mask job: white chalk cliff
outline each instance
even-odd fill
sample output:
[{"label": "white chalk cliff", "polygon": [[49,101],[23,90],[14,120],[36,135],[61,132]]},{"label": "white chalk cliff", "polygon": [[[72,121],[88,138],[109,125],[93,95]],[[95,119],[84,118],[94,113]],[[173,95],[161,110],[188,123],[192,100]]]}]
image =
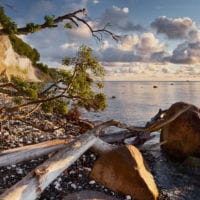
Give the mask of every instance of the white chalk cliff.
[{"label": "white chalk cliff", "polygon": [[21,56],[15,52],[10,41],[8,36],[6,35],[0,35],[0,73],[6,70],[6,73],[8,76],[9,79],[11,75],[19,76],[27,80],[32,81],[39,81],[35,74],[35,70],[29,58]]}]

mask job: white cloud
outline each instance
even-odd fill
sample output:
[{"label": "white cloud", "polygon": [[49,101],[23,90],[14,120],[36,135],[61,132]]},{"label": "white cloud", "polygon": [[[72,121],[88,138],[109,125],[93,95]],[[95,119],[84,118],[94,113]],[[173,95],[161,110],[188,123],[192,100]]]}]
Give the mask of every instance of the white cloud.
[{"label": "white cloud", "polygon": [[139,41],[139,37],[135,34],[131,34],[133,35],[129,35],[121,39],[121,44],[120,42],[117,46],[118,49],[125,51],[129,51],[133,50],[133,48],[137,45]]},{"label": "white cloud", "polygon": [[130,35],[123,38],[122,39],[121,43],[117,44],[113,46],[109,46],[105,48],[100,51],[101,55],[100,59],[103,61],[112,62],[116,61],[121,62],[163,62],[164,57],[169,56],[169,55],[165,50],[165,46],[164,44],[159,42],[152,33],[145,33],[140,36],[139,36],[135,34]]},{"label": "white cloud", "polygon": [[94,4],[98,4],[100,2],[97,0],[93,0],[93,1]]},{"label": "white cloud", "polygon": [[62,44],[60,46],[61,49],[68,50],[76,49],[76,51],[79,47],[80,46],[76,43],[67,43],[69,42]]},{"label": "white cloud", "polygon": [[144,53],[155,52],[163,51],[165,47],[165,45],[159,42],[159,40],[155,38],[156,37],[152,34],[154,33],[147,32],[149,33],[145,33],[141,35],[140,40],[138,45],[138,49],[141,51],[146,52]]},{"label": "white cloud", "polygon": [[125,13],[129,13],[129,8],[128,7],[124,7],[123,9],[122,7],[122,11]]}]

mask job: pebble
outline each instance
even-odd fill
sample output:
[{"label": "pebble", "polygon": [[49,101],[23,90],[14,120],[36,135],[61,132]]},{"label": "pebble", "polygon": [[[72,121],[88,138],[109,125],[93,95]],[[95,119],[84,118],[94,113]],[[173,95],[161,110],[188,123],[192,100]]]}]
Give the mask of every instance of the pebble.
[{"label": "pebble", "polygon": [[92,180],[88,183],[91,185],[95,184],[96,182],[93,180]]},{"label": "pebble", "polygon": [[70,186],[74,189],[78,189],[77,188],[76,184],[72,183]]},{"label": "pebble", "polygon": [[54,182],[55,189],[59,190],[63,190],[62,189],[59,182],[57,181]]},{"label": "pebble", "polygon": [[23,174],[24,170],[20,168],[16,168],[16,173],[19,174]]},{"label": "pebble", "polygon": [[76,174],[76,172],[72,170],[72,171],[69,172],[69,174]]},{"label": "pebble", "polygon": [[133,198],[129,195],[126,195],[126,200],[131,200]]}]

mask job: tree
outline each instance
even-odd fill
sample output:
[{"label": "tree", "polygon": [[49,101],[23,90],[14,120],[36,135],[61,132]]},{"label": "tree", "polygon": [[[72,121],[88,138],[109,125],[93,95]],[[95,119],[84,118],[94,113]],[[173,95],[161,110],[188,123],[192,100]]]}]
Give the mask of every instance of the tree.
[{"label": "tree", "polygon": [[21,28],[7,16],[6,16],[2,7],[0,7],[0,22],[3,27],[0,31],[0,34],[4,34],[8,35],[15,51],[19,54],[28,57],[36,67],[40,70],[40,74],[45,77],[43,81],[38,83],[28,82],[18,77],[11,76],[11,80],[6,80],[6,71],[2,72],[0,82],[0,92],[2,95],[6,95],[8,102],[1,105],[0,112],[0,122],[11,120],[19,120],[38,128],[42,129],[42,126],[37,126],[27,119],[38,110],[42,112],[58,114],[66,116],[73,111],[68,112],[70,109],[77,112],[78,108],[82,107],[89,111],[93,110],[97,111],[105,109],[106,105],[106,95],[100,92],[95,89],[101,89],[103,86],[104,70],[97,60],[92,54],[92,48],[85,46],[80,47],[76,56],[72,58],[65,57],[62,62],[66,69],[51,69],[46,65],[39,63],[40,56],[36,49],[31,48],[28,44],[24,43],[21,39],[15,36],[21,34],[27,34],[39,31],[45,28],[56,28],[58,23],[68,20],[69,21],[64,26],[71,29],[73,24],[78,27],[78,22],[84,23],[89,29],[94,37],[99,40],[101,39],[103,33],[110,34],[113,39],[117,40],[118,36],[107,30],[106,27],[95,30],[90,26],[86,20],[77,16],[79,14],[86,15],[86,10],[82,9],[56,18],[55,16],[44,16],[45,22],[39,25],[32,22]]}]

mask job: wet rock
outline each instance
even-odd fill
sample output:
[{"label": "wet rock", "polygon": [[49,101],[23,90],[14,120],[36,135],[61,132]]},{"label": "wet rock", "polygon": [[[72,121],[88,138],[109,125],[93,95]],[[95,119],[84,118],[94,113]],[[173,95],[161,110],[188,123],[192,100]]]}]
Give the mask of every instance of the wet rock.
[{"label": "wet rock", "polygon": [[[190,156],[195,156],[200,157],[200,111],[197,107],[192,105],[191,108],[182,114],[176,119],[162,128],[160,140],[162,141],[160,142],[167,141],[164,145],[162,145],[163,150],[173,157],[184,158]],[[180,102],[173,104],[168,110],[165,117],[167,119],[174,115],[177,112],[189,104],[181,102]]]},{"label": "wet rock", "polygon": [[141,154],[138,149],[131,145],[121,147],[106,154],[105,154],[96,161],[90,175],[91,178],[107,187],[116,192],[120,192],[124,194],[130,195],[135,198],[139,200],[153,200],[158,198],[159,193],[153,177],[150,172],[146,168]]}]

